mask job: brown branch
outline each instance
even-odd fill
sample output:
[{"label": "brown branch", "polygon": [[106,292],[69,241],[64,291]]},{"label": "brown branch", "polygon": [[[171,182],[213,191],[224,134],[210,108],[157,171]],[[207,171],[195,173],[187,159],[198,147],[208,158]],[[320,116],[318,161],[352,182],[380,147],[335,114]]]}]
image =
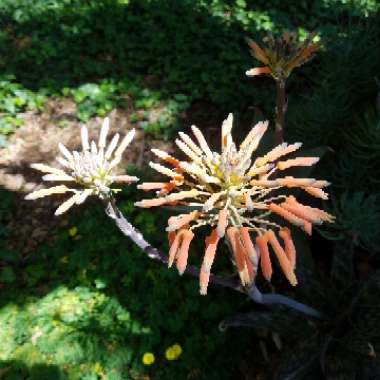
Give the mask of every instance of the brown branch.
[{"label": "brown branch", "polygon": [[274,147],[284,142],[284,132],[285,116],[287,104],[286,106],[285,79],[276,79],[276,107],[275,126],[274,143]]}]

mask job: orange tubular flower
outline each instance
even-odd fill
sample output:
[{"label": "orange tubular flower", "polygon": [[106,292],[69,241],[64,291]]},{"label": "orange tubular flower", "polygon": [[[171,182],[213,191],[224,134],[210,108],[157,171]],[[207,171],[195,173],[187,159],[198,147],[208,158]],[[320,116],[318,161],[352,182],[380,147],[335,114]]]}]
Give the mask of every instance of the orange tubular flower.
[{"label": "orange tubular flower", "polygon": [[[180,132],[176,144],[188,157],[188,161],[180,161],[162,151],[152,150],[160,159],[167,163],[170,167],[155,163],[149,165],[161,174],[169,178],[168,182],[144,183],[138,187],[143,191],[156,190],[156,198],[146,199],[135,204],[140,207],[150,207],[177,204],[182,210],[187,207],[188,213],[169,217],[167,230],[170,248],[169,253],[169,267],[175,262],[180,273],[184,272],[187,262],[189,245],[194,236],[193,231],[199,227],[209,225],[212,229],[211,234],[206,238],[204,259],[200,271],[200,294],[206,294],[211,270],[219,241],[225,236],[231,249],[232,257],[243,286],[249,286],[255,279],[259,264],[265,279],[270,280],[272,275],[271,250],[277,258],[278,264],[291,284],[296,286],[295,267],[295,250],[290,231],[271,220],[269,215],[274,214],[299,227],[311,235],[312,225],[324,222],[332,222],[334,218],[324,211],[301,204],[292,196],[281,195],[280,190],[284,188],[300,188],[317,197],[326,198],[322,188],[329,185],[328,181],[317,180],[313,178],[296,178],[288,176],[280,177],[281,173],[291,166],[311,166],[319,160],[315,157],[303,157],[277,161],[301,148],[301,143],[279,145],[262,157],[252,157],[268,127],[268,122],[258,122],[237,149],[231,134],[233,118],[231,113],[222,125],[221,153],[211,151],[201,131],[193,125],[192,129],[196,142],[187,134]],[[284,249],[276,236],[276,230],[284,245]],[[256,244],[250,239],[254,232]]]},{"label": "orange tubular flower", "polygon": [[254,57],[265,65],[264,67],[258,67],[251,69],[246,72],[246,76],[254,76],[262,74],[270,74],[277,80],[285,80],[290,74],[293,69],[303,64],[307,61],[312,58],[315,52],[320,47],[320,43],[311,42],[316,35],[312,33],[301,43],[297,34],[295,33],[284,32],[280,37],[276,39],[271,35],[268,36],[263,40],[266,46],[262,48],[255,42],[249,39],[248,40],[248,44]]},{"label": "orange tubular flower", "polygon": [[285,253],[290,263],[293,270],[295,269],[296,261],[296,252],[294,244],[291,235],[290,231],[288,228],[284,227],[285,228],[281,228],[279,232],[279,236],[281,237],[284,242],[285,248]]},{"label": "orange tubular flower", "polygon": [[270,254],[268,248],[268,238],[267,233],[263,233],[265,234],[257,236],[256,241],[260,254],[260,263],[263,275],[265,279],[269,281],[271,279],[273,270],[272,269],[272,265],[270,259]]}]

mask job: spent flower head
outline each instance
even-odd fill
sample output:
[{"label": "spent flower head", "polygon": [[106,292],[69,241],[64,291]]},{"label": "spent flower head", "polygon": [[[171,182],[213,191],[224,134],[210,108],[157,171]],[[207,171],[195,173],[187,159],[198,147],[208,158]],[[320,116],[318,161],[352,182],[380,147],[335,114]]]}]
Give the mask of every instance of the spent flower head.
[{"label": "spent flower head", "polygon": [[[221,138],[221,153],[211,151],[202,132],[195,126],[191,128],[197,142],[181,131],[175,144],[188,156],[188,161],[181,161],[160,150],[152,149],[153,154],[172,167],[150,162],[150,167],[170,179],[166,182],[153,182],[141,184],[137,187],[145,191],[156,190],[156,197],[136,202],[137,206],[146,208],[165,205],[178,206],[179,209],[187,208],[189,212],[169,218],[167,228],[170,247],[169,256],[169,267],[175,262],[181,275],[187,266],[189,245],[194,236],[194,231],[199,227],[208,225],[212,227],[212,231],[205,241],[205,253],[200,272],[200,292],[206,295],[211,267],[216,253],[218,241],[225,236],[233,254],[233,259],[243,285],[250,285],[255,277],[260,263],[264,277],[269,280],[273,274],[268,245],[272,248],[286,277],[293,286],[297,283],[294,272],[295,264],[295,250],[290,231],[287,227],[283,227],[271,220],[270,215],[274,213],[311,235],[312,223],[320,224],[324,221],[333,221],[333,217],[322,210],[301,204],[294,197],[281,194],[283,188],[300,188],[316,197],[327,199],[327,195],[322,189],[330,183],[312,178],[297,178],[279,175],[286,169],[297,166],[310,166],[319,161],[318,157],[301,157],[283,160],[279,159],[301,148],[301,143],[289,144],[283,143],[261,157],[251,158],[268,126],[268,122],[260,122],[253,127],[238,148],[235,144],[231,134],[233,117],[231,113],[222,125]],[[256,247],[251,240],[250,232],[256,234]],[[283,240],[283,248],[279,242],[277,235]]]},{"label": "spent flower head", "polygon": [[64,182],[79,185],[79,188],[68,187],[62,184],[50,188],[37,190],[27,195],[24,199],[32,200],[54,194],[60,194],[69,192],[74,194],[67,200],[55,211],[55,216],[65,212],[74,205],[83,203],[89,195],[95,195],[103,199],[107,199],[113,192],[120,191],[111,187],[113,183],[128,183],[138,181],[138,177],[126,175],[117,175],[115,172],[117,165],[121,162],[123,153],[134,137],[135,129],[130,130],[118,146],[119,134],[114,135],[107,148],[106,141],[109,128],[109,118],[105,118],[102,125],[97,145],[94,141],[89,142],[88,135],[88,131],[86,126],[82,126],[81,131],[82,152],[75,151],[71,152],[60,142],[58,146],[61,154],[56,159],[63,169],[53,167],[40,163],[31,164],[31,167],[46,174],[41,178],[48,182]]},{"label": "spent flower head", "polygon": [[282,35],[276,38],[271,34],[264,38],[263,41],[265,45],[261,47],[251,39],[248,39],[248,44],[251,50],[252,55],[266,66],[262,67],[258,67],[251,69],[246,72],[246,76],[253,76],[263,74],[270,74],[277,80],[285,80],[290,74],[293,69],[300,66],[313,57],[314,53],[320,46],[320,42],[312,42],[316,34],[312,33],[303,41],[300,41],[297,33],[284,32]]}]

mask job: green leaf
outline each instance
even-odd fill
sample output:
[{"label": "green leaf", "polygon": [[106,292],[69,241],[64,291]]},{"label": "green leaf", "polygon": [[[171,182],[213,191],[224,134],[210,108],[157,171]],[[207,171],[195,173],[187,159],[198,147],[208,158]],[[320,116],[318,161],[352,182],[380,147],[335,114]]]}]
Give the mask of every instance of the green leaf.
[{"label": "green leaf", "polygon": [[12,268],[13,267],[7,266],[5,267],[3,267],[0,272],[0,283],[2,283],[11,284],[15,282],[17,278],[15,273]]}]

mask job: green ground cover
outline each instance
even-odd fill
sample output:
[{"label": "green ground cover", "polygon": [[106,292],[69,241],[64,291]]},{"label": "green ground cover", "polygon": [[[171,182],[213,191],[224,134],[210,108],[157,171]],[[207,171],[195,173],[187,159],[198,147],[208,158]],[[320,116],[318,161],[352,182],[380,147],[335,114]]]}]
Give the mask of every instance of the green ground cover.
[{"label": "green ground cover", "polygon": [[[155,263],[150,260],[126,238],[122,236],[110,220],[104,218],[102,207],[94,207],[81,215],[74,215],[67,229],[62,230],[51,243],[43,247],[26,263],[14,252],[2,250],[1,258],[10,264],[2,270],[0,276],[2,282],[7,284],[1,301],[0,316],[0,379],[74,379],[142,379],[145,375],[163,379],[175,376],[218,379],[232,376],[235,355],[226,344],[231,337],[237,349],[244,338],[238,334],[219,331],[219,322],[244,302],[244,297],[234,295],[226,290],[211,289],[209,298],[199,296],[197,282],[189,277],[180,278],[177,273]],[[138,227],[145,230],[146,238],[158,246],[166,246],[166,239],[161,239],[163,224],[162,215],[152,216],[150,212],[135,211],[133,205],[136,193],[126,191],[125,200],[121,202],[121,210],[135,220]],[[176,360],[168,360],[164,352],[174,344],[180,344],[183,353]],[[156,361],[149,366],[143,364],[142,360],[144,353],[153,353]]]}]

